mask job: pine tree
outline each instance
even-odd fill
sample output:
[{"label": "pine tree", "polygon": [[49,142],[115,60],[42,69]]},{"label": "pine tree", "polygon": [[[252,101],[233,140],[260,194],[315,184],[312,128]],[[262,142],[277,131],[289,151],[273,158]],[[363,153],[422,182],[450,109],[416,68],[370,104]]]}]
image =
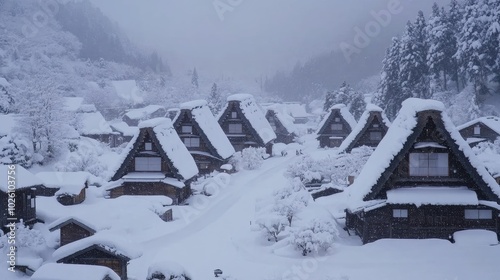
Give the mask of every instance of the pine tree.
[{"label": "pine tree", "polygon": [[364,95],[360,92],[354,91],[352,100],[350,103],[350,111],[356,119],[356,120],[360,120],[359,119],[363,113],[366,107],[366,103],[364,99]]},{"label": "pine tree", "polygon": [[446,54],[447,44],[448,26],[445,19],[444,11],[439,7],[437,3],[434,3],[432,10],[432,15],[429,20],[428,28],[429,36],[429,50],[427,58],[427,62],[432,81],[431,86],[431,93],[447,89],[447,67],[449,63]]},{"label": "pine tree", "polygon": [[196,88],[200,87],[199,86],[198,80],[198,76],[196,68],[195,67],[192,73],[191,84]]},{"label": "pine tree", "polygon": [[14,107],[15,103],[14,99],[5,86],[1,84],[2,77],[1,79],[0,77],[0,113],[3,114],[7,114],[12,112]]},{"label": "pine tree", "polygon": [[323,109],[326,113],[334,104],[335,106],[335,95],[334,91],[328,91],[326,94],[325,101]]},{"label": "pine tree", "polygon": [[390,119],[394,119],[401,106],[402,101],[406,99],[402,94],[402,90],[400,80],[400,48],[401,44],[398,38],[394,36],[391,47],[387,50],[385,58],[383,62],[383,67],[381,75],[381,79],[376,96],[375,95],[374,103],[385,109],[387,115]]},{"label": "pine tree", "polygon": [[428,81],[427,52],[427,48],[425,30],[426,29],[424,16],[422,12],[420,12],[415,23],[407,22],[406,30],[401,41],[401,51],[400,74],[402,89],[402,94],[403,100],[410,97],[429,98],[428,89]]},{"label": "pine tree", "polygon": [[485,13],[486,15],[486,25],[487,31],[485,38],[485,42],[486,60],[490,69],[490,71],[493,75],[493,80],[500,83],[500,1],[496,0],[485,0],[484,6],[486,9]]},{"label": "pine tree", "polygon": [[452,36],[445,40],[447,43],[446,56],[450,56],[449,62],[451,63],[447,66],[449,73],[450,71],[451,78],[456,84],[457,91],[460,91],[461,87],[460,84],[465,85],[465,77],[461,76],[460,73],[457,59],[455,55],[458,50],[458,41],[457,37],[461,29],[463,17],[463,7],[459,4],[457,0],[451,0],[449,7],[449,11],[445,14],[446,18],[447,28],[449,31],[450,35],[445,34],[444,36]]},{"label": "pine tree", "polygon": [[477,101],[481,102],[485,95],[489,92],[487,83],[487,79],[489,72],[484,41],[486,34],[486,26],[483,20],[483,15],[481,11],[479,0],[468,0],[465,7],[464,22],[462,29],[459,35],[458,46],[458,51],[456,55],[459,61],[460,71],[462,75],[466,75],[469,81],[473,83]]},{"label": "pine tree", "polygon": [[213,115],[216,116],[221,110],[224,104],[224,101],[221,94],[218,90],[217,85],[215,82],[212,87],[211,92],[208,98],[207,102],[210,109]]}]

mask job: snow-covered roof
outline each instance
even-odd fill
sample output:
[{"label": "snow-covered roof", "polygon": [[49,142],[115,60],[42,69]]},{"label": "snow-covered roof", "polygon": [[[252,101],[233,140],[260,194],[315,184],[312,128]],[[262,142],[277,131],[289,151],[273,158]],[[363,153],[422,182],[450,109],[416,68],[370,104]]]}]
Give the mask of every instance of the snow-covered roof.
[{"label": "snow-covered roof", "polygon": [[482,117],[471,121],[456,127],[459,130],[461,130],[468,127],[472,126],[476,124],[481,123],[488,127],[500,135],[500,118],[495,116],[490,116],[486,117]]},{"label": "snow-covered roof", "polygon": [[112,129],[108,123],[100,112],[92,112],[90,113],[79,113],[78,116],[79,125],[78,126],[78,130],[81,135],[93,135],[108,134],[112,133]]},{"label": "snow-covered roof", "polygon": [[206,136],[211,145],[214,147],[217,153],[222,159],[226,159],[232,156],[236,152],[222,129],[208,107],[206,100],[197,100],[181,104],[181,110],[190,110],[193,120],[197,123],[199,127]]},{"label": "snow-covered roof", "polygon": [[59,229],[61,226],[70,222],[74,222],[79,223],[88,228],[92,230],[94,233],[100,231],[110,228],[109,222],[102,219],[98,219],[85,211],[81,211],[77,215],[65,216],[60,218],[51,223],[48,227],[49,230],[52,231]]},{"label": "snow-covered roof", "polygon": [[161,274],[166,277],[164,278],[167,279],[174,279],[181,275],[184,275],[189,278],[192,279],[192,278],[189,273],[187,273],[185,269],[180,265],[178,263],[167,261],[163,261],[165,262],[158,262],[151,265],[148,269],[148,274],[147,279],[152,278],[153,274]]},{"label": "snow-covered roof", "polygon": [[[228,96],[227,99],[228,102],[235,101],[239,103],[239,106],[243,114],[250,123],[250,124],[264,143],[266,144],[275,139],[276,139],[276,135],[273,130],[269,123],[265,117],[265,115],[258,106],[253,96],[254,95],[241,93]],[[226,111],[224,109],[222,112]]]},{"label": "snow-covered roof", "polygon": [[306,109],[305,104],[295,103],[289,102],[291,103],[285,103],[286,112],[292,116],[294,118],[307,118],[313,115],[307,113]]},{"label": "snow-covered roof", "polygon": [[57,191],[56,195],[66,194],[75,195],[79,194],[84,187],[87,182],[90,184],[96,183],[100,183],[100,179],[87,172],[81,171],[77,172],[40,172],[35,175],[43,182],[45,187],[52,188],[59,188],[59,191]]},{"label": "snow-covered roof", "polygon": [[426,100],[414,98],[409,98],[403,102],[402,107],[396,119],[389,128],[386,135],[379,144],[364,166],[360,174],[349,188],[349,195],[353,199],[354,203],[363,201],[364,197],[369,194],[372,188],[377,182],[384,172],[390,165],[394,158],[403,148],[408,138],[413,132],[418,122],[417,113],[424,111],[431,110],[441,112],[441,117],[444,123],[445,128],[449,133],[452,139],[458,146],[459,150],[463,152],[465,156],[472,166],[478,173],[481,178],[492,191],[496,195],[500,197],[500,188],[491,176],[466,142],[462,137],[445,112],[445,107],[443,103],[433,100]]},{"label": "snow-covered roof", "polygon": [[279,104],[274,104],[270,106],[269,105],[266,109],[268,113],[270,111],[274,112],[276,117],[289,133],[296,133],[296,127],[294,123],[294,119],[291,115],[286,112],[286,107],[283,106]]},{"label": "snow-covered roof", "polygon": [[34,272],[30,279],[33,280],[99,280],[108,279],[107,276],[112,280],[120,280],[120,278],[114,271],[107,267],[103,266],[90,265],[70,264],[50,263],[44,265]]},{"label": "snow-covered roof", "polygon": [[323,118],[319,124],[317,132],[317,134],[321,131],[325,124],[327,120],[329,120],[333,112],[338,111],[343,119],[347,122],[351,129],[354,129],[357,123],[354,117],[349,111],[346,105],[342,104],[336,104],[330,108],[328,112]]},{"label": "snow-covered roof", "polygon": [[372,104],[367,104],[366,108],[356,125],[352,130],[350,134],[344,140],[339,148],[340,151],[346,150],[366,126],[371,114],[375,112],[379,112],[382,118],[382,122],[388,127],[390,127],[391,123],[384,113],[383,109],[376,105]]},{"label": "snow-covered roof", "polygon": [[478,205],[479,201],[476,192],[465,187],[448,187],[431,186],[427,187],[421,187],[399,188],[387,191],[387,203],[392,204],[412,204],[418,207],[422,205]]},{"label": "snow-covered roof", "polygon": [[1,77],[0,78],[0,86],[7,87],[11,86],[10,85],[10,84],[5,78]]},{"label": "snow-covered roof", "polygon": [[115,122],[108,124],[112,127],[111,128],[121,133],[125,136],[133,136],[138,132],[138,128],[129,126],[128,124],[122,121],[118,121],[120,122]]},{"label": "snow-covered roof", "polygon": [[87,113],[96,112],[97,110],[97,109],[94,104],[82,104],[79,109],[79,112]]},{"label": "snow-covered roof", "polygon": [[112,84],[115,90],[117,95],[121,98],[125,99],[125,100],[130,102],[133,104],[139,104],[143,102],[144,101],[143,94],[138,87],[136,81],[134,80],[121,80],[119,81],[112,81]]},{"label": "snow-covered roof", "polygon": [[[8,192],[9,181],[11,181],[7,175],[10,174],[15,177],[15,188],[20,190],[21,189],[29,188],[34,186],[43,185],[42,181],[32,173],[23,167],[19,165],[14,165],[15,169],[11,169],[9,168],[11,165],[0,164],[0,174],[2,174],[0,180],[0,191],[4,192]],[[15,173],[9,172],[13,170]]]},{"label": "snow-covered roof", "polygon": [[61,247],[54,251],[52,255],[55,260],[60,260],[73,254],[95,245],[109,252],[114,254],[123,256],[130,259],[134,259],[140,257],[142,253],[139,245],[133,242],[128,239],[124,239],[114,234],[106,233],[103,232],[72,242]]},{"label": "snow-covered roof", "polygon": [[77,112],[80,108],[83,103],[83,97],[65,97],[63,98],[64,106],[64,110],[72,112]]},{"label": "snow-covered roof", "polygon": [[133,109],[130,110],[124,115],[133,120],[141,120],[149,118],[150,116],[159,110],[165,109],[163,108],[165,107],[158,105],[149,105],[143,108]]}]

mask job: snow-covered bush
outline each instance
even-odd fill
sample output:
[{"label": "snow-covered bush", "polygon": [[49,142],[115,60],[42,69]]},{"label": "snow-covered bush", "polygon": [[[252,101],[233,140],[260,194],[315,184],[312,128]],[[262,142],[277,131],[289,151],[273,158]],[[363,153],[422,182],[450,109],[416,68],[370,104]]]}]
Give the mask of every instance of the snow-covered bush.
[{"label": "snow-covered bush", "polygon": [[311,196],[304,186],[299,178],[294,178],[289,185],[284,188],[278,190],[274,192],[274,200],[273,211],[286,218],[290,227],[292,225],[292,221],[296,214],[306,207],[307,207],[311,200],[312,200]]},{"label": "snow-covered bush", "polygon": [[102,176],[107,169],[107,166],[99,160],[99,156],[98,151],[87,146],[83,145],[79,145],[76,151],[69,153],[66,159],[59,163],[55,165],[56,170],[65,172],[86,171],[96,176]]},{"label": "snow-covered bush", "polygon": [[163,262],[157,263],[149,267],[148,271],[148,275],[146,280],[192,280],[191,276],[186,272],[184,268],[176,263],[170,262]]},{"label": "snow-covered bush", "polygon": [[239,171],[243,169],[248,170],[253,170],[258,169],[262,165],[263,161],[267,156],[265,148],[255,148],[251,147],[242,150],[241,152],[236,152],[231,158],[229,163],[235,167],[235,170]]},{"label": "snow-covered bush", "polygon": [[328,250],[333,244],[335,239],[338,235],[338,231],[335,224],[332,222],[315,219],[310,221],[307,225],[297,228],[293,228],[289,241],[294,247],[301,251],[302,255],[305,256],[311,253],[317,253]]},{"label": "snow-covered bush", "polygon": [[275,212],[270,212],[263,214],[256,220],[256,222],[266,236],[269,241],[273,240],[278,243],[278,237],[280,233],[284,231],[287,221],[285,217]]},{"label": "snow-covered bush", "polygon": [[322,180],[321,175],[319,163],[312,158],[308,155],[304,155],[298,160],[288,166],[284,176],[291,178],[295,178],[297,177],[301,179],[303,183],[308,183],[313,182],[314,179],[321,181]]},{"label": "snow-covered bush", "polygon": [[324,172],[329,174],[332,181],[335,185],[346,185],[348,184],[347,180],[348,176],[355,176],[359,175],[359,174],[374,150],[372,147],[362,146],[363,147],[356,148],[351,151],[351,153],[346,153],[338,155],[334,165],[324,165],[328,167],[334,167],[328,172]]},{"label": "snow-covered bush", "polygon": [[[34,251],[39,252],[46,249],[46,244],[45,240],[41,231],[34,229],[30,229],[21,223],[17,223],[16,226],[16,239],[15,246],[18,248],[27,248]],[[10,244],[8,244],[7,235],[5,235],[0,237],[0,248],[10,247]]]},{"label": "snow-covered bush", "polygon": [[33,164],[31,151],[29,150],[26,142],[18,139],[13,138],[9,136],[4,137],[0,138],[0,164],[18,164],[28,169]]}]

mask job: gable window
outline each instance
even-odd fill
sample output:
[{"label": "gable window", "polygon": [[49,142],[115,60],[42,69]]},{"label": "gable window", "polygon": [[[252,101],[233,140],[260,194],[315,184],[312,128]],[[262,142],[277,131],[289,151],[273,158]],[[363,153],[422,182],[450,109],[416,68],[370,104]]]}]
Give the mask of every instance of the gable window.
[{"label": "gable window", "polygon": [[477,220],[492,219],[493,217],[493,215],[492,210],[488,210],[470,209],[465,209],[464,211],[464,215],[465,219],[470,220]]},{"label": "gable window", "polygon": [[183,133],[190,134],[192,133],[192,126],[188,125],[183,125],[181,129],[182,134]]},{"label": "gable window", "polygon": [[135,171],[161,171],[161,158],[159,157],[136,157],[135,160]]},{"label": "gable window", "polygon": [[378,141],[382,139],[382,132],[376,131],[371,131],[369,135],[370,140],[374,141]]},{"label": "gable window", "polygon": [[151,151],[152,149],[152,143],[150,142],[146,142],[145,145],[145,150],[147,151]]},{"label": "gable window", "polygon": [[393,217],[396,218],[408,218],[408,210],[406,209],[393,209]]},{"label": "gable window", "polygon": [[334,131],[339,131],[343,130],[343,126],[340,122],[339,124],[333,124],[331,125],[331,129]]},{"label": "gable window", "polygon": [[200,147],[200,139],[198,138],[184,138],[184,143],[186,147]]},{"label": "gable window", "polygon": [[481,133],[481,129],[480,125],[476,125],[474,128],[474,135],[480,135]]},{"label": "gable window", "polygon": [[448,159],[448,153],[410,153],[409,172],[411,176],[449,176]]},{"label": "gable window", "polygon": [[232,119],[236,119],[237,117],[237,112],[233,111],[232,113],[231,111],[231,117]]},{"label": "gable window", "polygon": [[375,123],[371,126],[374,128],[378,128],[381,126],[377,123]]},{"label": "gable window", "polygon": [[243,131],[242,128],[242,124],[229,124],[228,128],[228,132],[231,134],[235,134],[240,133],[240,135]]},{"label": "gable window", "polygon": [[334,122],[340,122],[340,118],[339,117],[335,117],[334,120]]}]

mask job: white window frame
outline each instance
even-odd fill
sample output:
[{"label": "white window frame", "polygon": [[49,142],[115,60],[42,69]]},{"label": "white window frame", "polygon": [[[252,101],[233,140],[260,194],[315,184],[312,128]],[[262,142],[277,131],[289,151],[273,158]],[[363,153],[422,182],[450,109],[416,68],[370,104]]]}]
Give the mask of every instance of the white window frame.
[{"label": "white window frame", "polygon": [[340,118],[341,117],[335,117],[334,120],[334,122],[338,122],[337,123],[341,121]]},{"label": "white window frame", "polygon": [[35,208],[36,204],[35,199],[36,198],[32,197],[30,199],[30,204],[31,208]]},{"label": "white window frame", "polygon": [[396,218],[408,218],[408,209],[393,209],[393,217]]},{"label": "white window frame", "polygon": [[480,135],[481,133],[481,126],[478,124],[474,126],[474,135]]},{"label": "white window frame", "polygon": [[331,130],[334,131],[342,131],[343,129],[343,124],[341,123],[335,123],[331,125]]},{"label": "white window frame", "polygon": [[489,220],[493,219],[493,211],[489,209],[465,209],[464,212],[464,218],[467,220]]},{"label": "white window frame", "polygon": [[228,124],[228,133],[231,134],[242,134],[243,132],[243,128],[241,123],[231,124],[232,123]]},{"label": "white window frame", "polygon": [[142,172],[160,172],[161,170],[161,158],[159,157],[136,157],[135,160],[135,171]]},{"label": "white window frame", "polygon": [[374,128],[378,128],[381,126],[377,123],[375,123],[371,126]]},{"label": "white window frame", "polygon": [[413,177],[425,177],[429,176],[436,177],[445,177],[449,176],[449,157],[448,153],[410,153],[409,158],[409,175]]},{"label": "white window frame", "polygon": [[196,138],[190,137],[191,138],[187,137],[189,138],[184,138],[183,141],[185,145],[185,146],[189,148],[189,147],[196,148],[200,147],[200,138]]},{"label": "white window frame", "polygon": [[238,117],[238,115],[236,111],[232,111],[231,114],[231,119],[237,119]]},{"label": "white window frame", "polygon": [[186,134],[192,134],[193,132],[193,127],[190,125],[182,125],[181,129],[181,133]]},{"label": "white window frame", "polygon": [[146,142],[144,148],[144,150],[149,151],[153,150],[152,149],[152,143],[150,142]]},{"label": "white window frame", "polygon": [[[370,131],[369,135],[369,139],[372,141],[379,141],[383,138],[382,133],[383,132],[377,131]],[[372,136],[376,134],[379,137],[373,137],[375,136]]]}]

